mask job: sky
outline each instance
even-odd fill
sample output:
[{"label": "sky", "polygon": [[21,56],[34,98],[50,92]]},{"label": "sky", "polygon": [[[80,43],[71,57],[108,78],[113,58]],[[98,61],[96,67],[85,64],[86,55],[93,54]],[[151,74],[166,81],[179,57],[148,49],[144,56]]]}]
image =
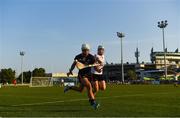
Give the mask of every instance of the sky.
[{"label": "sky", "polygon": [[137,45],[140,51],[140,62],[150,62],[150,51],[153,46],[155,51],[162,51],[162,33],[161,29],[157,27],[157,22],[163,20],[168,20],[168,25],[165,29],[165,38],[168,51],[175,51],[176,47],[180,49],[180,0],[0,0],[0,68],[7,68],[11,67],[19,73],[21,65],[20,67],[21,58],[19,54],[20,51],[25,51],[24,62],[23,67],[25,71],[30,70],[36,67],[43,67],[49,72],[67,72],[75,56],[81,52],[81,46],[84,42],[90,44],[91,48],[91,53],[95,55],[98,45],[103,45],[105,48],[106,61],[109,63],[120,63],[120,38],[119,40],[115,32],[124,32],[125,36],[123,40],[123,44],[124,62],[134,63],[136,61],[134,55]]}]

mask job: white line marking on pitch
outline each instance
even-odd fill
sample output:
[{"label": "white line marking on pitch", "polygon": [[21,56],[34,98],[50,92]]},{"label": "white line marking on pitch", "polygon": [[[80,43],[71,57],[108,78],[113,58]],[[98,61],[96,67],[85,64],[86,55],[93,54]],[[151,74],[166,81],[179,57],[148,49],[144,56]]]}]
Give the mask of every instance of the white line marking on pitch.
[{"label": "white line marking on pitch", "polygon": [[[29,98],[34,98],[43,99],[47,99],[58,100],[60,98],[56,97],[58,98],[46,97],[40,97],[28,96],[29,95],[24,96],[20,95],[22,96],[16,96],[15,97],[20,98],[18,97]],[[13,95],[9,95],[5,94],[6,95],[2,94],[4,95],[1,94],[0,96],[6,96],[13,97],[15,96]]]},{"label": "white line marking on pitch", "polygon": [[[45,102],[35,103],[23,104],[11,105],[9,106],[15,107],[22,106],[26,106],[41,105],[48,104],[59,103],[70,102],[85,101],[89,99],[70,99],[72,100],[63,101],[65,100],[53,101]],[[104,97],[100,97],[97,99],[103,99],[116,98],[126,97],[130,96],[128,97],[138,96],[142,96],[146,94],[135,94],[133,95],[124,95],[118,96]],[[153,94],[168,94],[166,93],[150,93]]]},{"label": "white line marking on pitch", "polygon": [[24,104],[14,105],[10,105],[13,106],[27,106],[40,105],[48,104],[57,103],[71,102],[80,101],[84,101],[88,99],[73,99],[75,100],[71,100],[63,101],[64,100],[58,101],[52,101],[46,102],[36,103]]}]

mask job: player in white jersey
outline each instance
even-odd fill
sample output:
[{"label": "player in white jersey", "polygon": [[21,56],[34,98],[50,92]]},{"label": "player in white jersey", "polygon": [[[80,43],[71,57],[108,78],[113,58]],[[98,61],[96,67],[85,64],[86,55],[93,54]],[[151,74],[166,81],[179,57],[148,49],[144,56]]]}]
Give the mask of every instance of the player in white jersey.
[{"label": "player in white jersey", "polygon": [[92,80],[94,91],[94,95],[100,90],[104,90],[106,89],[106,85],[105,81],[103,77],[103,69],[105,62],[104,49],[105,48],[101,45],[98,46],[97,55],[95,55],[95,57],[96,63],[100,64],[100,66],[92,67],[91,71],[92,75]]}]

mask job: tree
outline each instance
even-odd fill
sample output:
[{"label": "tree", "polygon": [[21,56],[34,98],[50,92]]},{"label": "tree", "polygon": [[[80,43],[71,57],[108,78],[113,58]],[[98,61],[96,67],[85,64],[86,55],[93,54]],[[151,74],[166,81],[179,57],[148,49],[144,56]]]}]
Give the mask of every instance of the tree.
[{"label": "tree", "polygon": [[133,70],[128,70],[127,73],[128,78],[132,80],[136,80],[137,78],[136,72]]},{"label": "tree", "polygon": [[33,73],[33,77],[45,77],[46,75],[46,73],[44,72],[46,72],[44,68],[36,68],[34,69],[32,75]]},{"label": "tree", "polygon": [[[25,71],[27,72],[23,72],[23,82],[26,83],[30,83],[31,73],[31,71]],[[19,83],[20,81],[21,83],[22,72],[17,79]]]},{"label": "tree", "polygon": [[9,82],[7,83],[12,83],[12,82],[15,78],[15,71],[10,68],[6,69],[1,69],[0,74],[0,83],[4,83]]}]

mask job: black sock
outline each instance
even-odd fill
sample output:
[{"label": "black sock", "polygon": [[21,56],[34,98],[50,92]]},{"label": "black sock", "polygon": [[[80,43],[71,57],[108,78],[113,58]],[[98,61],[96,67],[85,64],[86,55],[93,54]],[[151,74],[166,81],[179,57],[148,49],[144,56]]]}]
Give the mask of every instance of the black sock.
[{"label": "black sock", "polygon": [[96,102],[95,101],[94,99],[89,99],[90,104],[92,105]]}]

